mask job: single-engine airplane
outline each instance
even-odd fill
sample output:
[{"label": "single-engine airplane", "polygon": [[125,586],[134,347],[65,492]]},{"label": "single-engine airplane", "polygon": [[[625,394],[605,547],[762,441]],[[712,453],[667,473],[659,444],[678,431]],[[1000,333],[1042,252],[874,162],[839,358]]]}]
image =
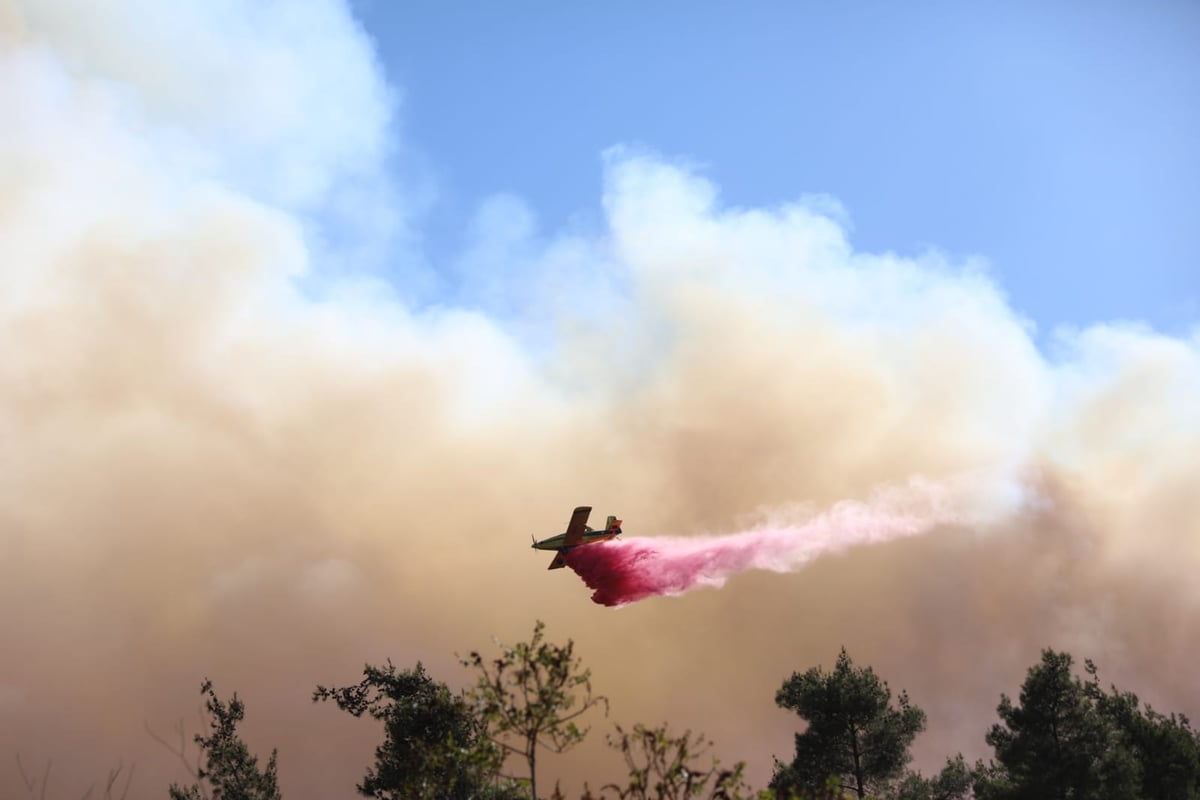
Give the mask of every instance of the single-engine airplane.
[{"label": "single-engine airplane", "polygon": [[586,525],[592,507],[582,506],[575,508],[565,532],[539,541],[535,539],[532,545],[533,549],[556,550],[556,555],[547,569],[557,569],[567,566],[562,554],[576,547],[614,538],[622,532],[621,525],[622,521],[614,516],[609,516],[604,530],[597,531]]}]

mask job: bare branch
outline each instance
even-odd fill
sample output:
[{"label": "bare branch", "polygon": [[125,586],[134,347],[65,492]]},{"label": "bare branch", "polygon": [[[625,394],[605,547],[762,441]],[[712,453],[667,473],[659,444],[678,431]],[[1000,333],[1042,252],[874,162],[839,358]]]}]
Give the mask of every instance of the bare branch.
[{"label": "bare branch", "polygon": [[117,782],[124,768],[123,763],[119,761],[117,767],[109,771],[104,791],[103,800],[124,800],[127,796],[135,769],[135,765],[131,765],[126,777],[125,784],[119,798],[115,798],[113,794],[113,789]]},{"label": "bare branch", "polygon": [[182,719],[174,726],[179,736],[179,747],[174,746],[163,737],[158,734],[144,720],[144,729],[149,736],[178,758],[190,776],[195,779],[199,779],[198,761],[195,767],[189,762],[186,756],[185,731]]},{"label": "bare branch", "polygon": [[23,783],[28,791],[32,794],[34,790],[34,784],[28,776],[24,768],[19,752],[16,755],[16,761],[18,766],[18,770]]},{"label": "bare branch", "polygon": [[[32,798],[37,791],[37,783],[35,779],[30,778],[25,769],[18,752],[16,758],[19,773],[24,785]],[[40,800],[44,800],[49,776],[52,763],[51,759],[47,759],[46,769],[42,778],[40,794],[39,792],[38,796]]]},{"label": "bare branch", "polygon": [[[19,773],[27,791],[32,798],[37,790],[37,783],[35,779],[30,778],[25,769],[18,751],[16,758]],[[46,768],[42,780],[39,797],[44,800],[46,791],[46,787],[52,763],[50,759],[47,760]]]},{"label": "bare branch", "polygon": [[[52,766],[52,760],[48,759],[39,784],[38,779],[31,776],[18,752],[15,757],[21,780],[30,797],[45,800],[48,788],[48,781]],[[106,781],[102,800],[126,800],[130,787],[134,771],[132,764],[127,774],[124,786],[119,797],[113,796],[113,790],[124,769],[123,763],[119,761],[116,768],[109,771]],[[93,796],[97,784],[93,782],[81,795],[80,800],[90,800]],[[174,752],[173,748],[160,737],[150,731],[151,735]]]}]

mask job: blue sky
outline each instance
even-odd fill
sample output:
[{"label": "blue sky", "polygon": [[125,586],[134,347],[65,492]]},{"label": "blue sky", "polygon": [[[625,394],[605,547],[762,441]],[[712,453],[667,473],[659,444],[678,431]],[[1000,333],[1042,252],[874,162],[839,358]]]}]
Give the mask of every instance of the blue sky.
[{"label": "blue sky", "polygon": [[1200,53],[1200,5],[1188,2],[1108,3],[866,3],[533,3],[480,4],[359,0],[354,5],[402,99],[396,140],[432,174],[435,198],[418,225],[427,254],[437,264],[453,257],[480,202],[493,193],[515,193],[531,207],[542,231],[600,224],[601,153],[614,144],[634,144],[695,165],[719,187],[725,205],[770,206],[815,193],[832,196],[846,208],[856,249],[911,254],[933,247],[954,256],[983,255],[1016,309],[1034,320],[1043,334],[1055,326],[1132,319],[1168,332],[1183,333],[1200,318]]}]

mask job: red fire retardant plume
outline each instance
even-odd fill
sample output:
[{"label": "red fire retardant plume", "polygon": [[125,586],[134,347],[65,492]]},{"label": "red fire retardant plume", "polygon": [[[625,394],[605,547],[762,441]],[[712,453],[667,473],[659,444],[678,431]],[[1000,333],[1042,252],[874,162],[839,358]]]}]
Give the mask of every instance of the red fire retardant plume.
[{"label": "red fire retardant plume", "polygon": [[565,561],[593,591],[592,601],[608,606],[619,606],[653,596],[681,594],[698,586],[720,587],[730,575],[750,569],[763,569],[780,572],[791,571],[823,555],[857,545],[881,542],[918,534],[938,525],[964,521],[960,515],[951,510],[944,493],[925,485],[880,494],[869,503],[844,502],[801,525],[760,528],[722,536],[630,538],[580,546],[562,554]]}]

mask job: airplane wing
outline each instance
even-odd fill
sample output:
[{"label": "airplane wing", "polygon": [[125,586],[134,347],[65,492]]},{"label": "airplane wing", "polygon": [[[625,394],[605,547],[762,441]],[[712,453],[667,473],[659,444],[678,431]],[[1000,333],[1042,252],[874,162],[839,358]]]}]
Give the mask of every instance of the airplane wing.
[{"label": "airplane wing", "polygon": [[554,558],[547,569],[554,569],[565,568],[566,563],[561,552],[557,552]]},{"label": "airplane wing", "polygon": [[572,515],[566,531],[564,545],[569,547],[581,544],[586,525],[592,507],[582,506],[576,508]]}]

